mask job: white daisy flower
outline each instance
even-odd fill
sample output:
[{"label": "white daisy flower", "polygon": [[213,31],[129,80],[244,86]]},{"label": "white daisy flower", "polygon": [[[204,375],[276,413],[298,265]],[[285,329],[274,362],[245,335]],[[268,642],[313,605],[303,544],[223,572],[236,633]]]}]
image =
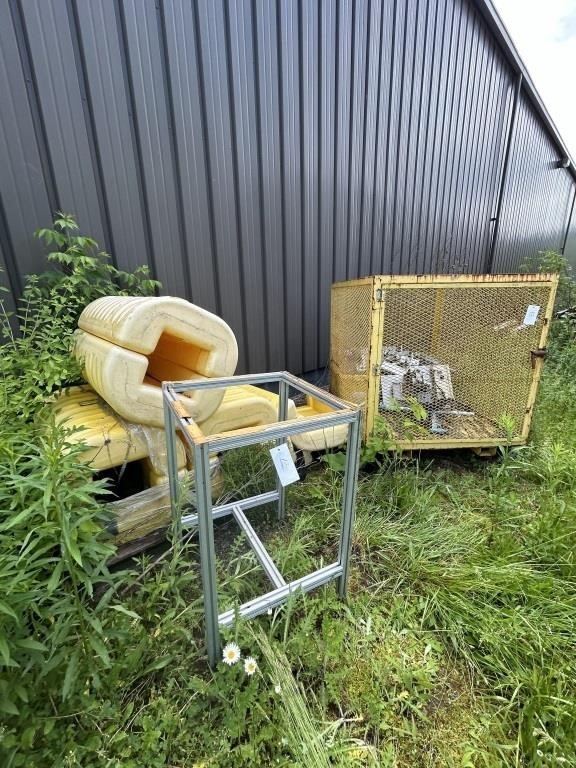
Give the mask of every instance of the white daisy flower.
[{"label": "white daisy flower", "polygon": [[233,642],[229,642],[223,649],[223,662],[230,666],[236,664],[240,660],[241,654],[239,646]]},{"label": "white daisy flower", "polygon": [[244,660],[244,670],[246,674],[250,676],[254,674],[258,667],[256,660],[252,657],[249,657]]}]

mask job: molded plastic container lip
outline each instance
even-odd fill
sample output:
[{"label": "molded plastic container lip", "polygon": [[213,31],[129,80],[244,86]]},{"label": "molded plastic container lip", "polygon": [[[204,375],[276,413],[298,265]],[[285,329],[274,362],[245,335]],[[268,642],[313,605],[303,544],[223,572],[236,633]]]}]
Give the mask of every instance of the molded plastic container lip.
[{"label": "molded plastic container lip", "polygon": [[218,360],[210,362],[206,370],[199,370],[198,373],[208,376],[228,376],[235,370],[238,356],[237,342],[231,329],[223,319],[181,298],[172,296],[148,297],[107,296],[96,300],[86,307],[79,318],[78,327],[86,332],[126,349],[148,356],[156,351],[161,338],[165,334],[180,340],[185,344],[209,352],[217,352]]}]

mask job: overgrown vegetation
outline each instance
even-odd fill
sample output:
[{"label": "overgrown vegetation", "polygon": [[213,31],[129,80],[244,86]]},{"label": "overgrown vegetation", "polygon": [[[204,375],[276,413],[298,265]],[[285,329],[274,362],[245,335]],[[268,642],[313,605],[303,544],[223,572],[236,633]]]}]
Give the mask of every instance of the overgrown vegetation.
[{"label": "overgrown vegetation", "polygon": [[[0,516],[0,706],[3,712],[0,739],[2,766],[140,767],[145,766],[391,766],[416,767],[576,766],[575,572],[576,514],[576,329],[568,322],[555,323],[539,400],[532,444],[488,462],[453,455],[430,459],[385,458],[360,481],[348,601],[337,600],[333,587],[293,599],[287,606],[228,631],[224,640],[238,643],[244,657],[256,656],[259,668],[247,675],[241,662],[208,670],[204,653],[201,595],[194,538],[153,567],[149,556],[128,571],[110,573],[104,564],[113,548],[101,531],[106,512],[94,499],[99,488],[71,451],[62,451],[66,436],[44,417],[41,430],[33,422],[46,392],[79,375],[68,359],[68,335],[83,304],[100,294],[89,287],[75,286],[75,311],[62,310],[62,293],[43,287],[44,322],[19,361],[14,339],[8,342],[0,382],[4,401],[18,393],[18,403],[0,422]],[[267,525],[265,514],[252,513],[284,573],[300,575],[333,555],[338,523],[339,473],[324,464],[312,467],[302,482],[291,487],[287,525]],[[263,591],[256,562],[239,538],[218,565],[224,605]],[[246,451],[227,459],[227,493],[243,485],[243,495],[271,485],[266,452]],[[128,284],[108,273],[98,291],[123,290]],[[48,365],[50,347],[54,346],[66,375],[59,379]],[[77,278],[80,266],[73,257],[55,284]],[[132,287],[153,288],[142,275]],[[370,445],[365,458],[370,461],[378,446]]]},{"label": "overgrown vegetation", "polygon": [[86,304],[104,295],[152,295],[160,285],[151,278],[147,267],[143,266],[131,273],[119,270],[112,265],[108,254],[99,250],[97,242],[89,237],[77,234],[78,226],[71,215],[58,213],[51,228],[40,229],[34,234],[51,250],[47,255],[48,269],[41,274],[27,276],[17,316],[18,334],[1,304],[0,309],[0,339],[4,339],[0,361],[0,419],[8,420],[19,417],[30,418],[43,403],[46,396],[56,389],[79,380],[80,374],[79,366],[70,353],[78,318]]}]

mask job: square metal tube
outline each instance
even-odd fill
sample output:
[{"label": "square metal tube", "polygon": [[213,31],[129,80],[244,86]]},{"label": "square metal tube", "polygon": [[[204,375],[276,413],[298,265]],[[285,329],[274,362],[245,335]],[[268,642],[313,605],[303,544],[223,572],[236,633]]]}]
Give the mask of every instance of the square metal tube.
[{"label": "square metal tube", "polygon": [[244,532],[256,556],[269,578],[277,589],[286,585],[286,582],[251,525],[239,506],[235,505],[233,509],[233,514],[238,524]]},{"label": "square metal tube", "polygon": [[307,592],[340,577],[342,573],[342,566],[338,563],[333,563],[305,576],[295,580],[283,586],[243,604],[237,609],[232,609],[219,615],[219,622],[222,627],[232,625],[237,615],[243,618],[253,618],[265,612],[270,608],[278,606],[287,601],[289,597],[299,591]]},{"label": "square metal tube", "polygon": [[[338,580],[338,593],[345,596],[355,501],[360,443],[361,410],[286,372],[279,372],[174,383],[166,382],[162,385],[164,402],[169,483],[175,536],[180,537],[182,525],[198,527],[208,659],[211,666],[216,664],[220,651],[219,627],[231,625],[237,616],[252,617],[284,602],[297,590],[307,591],[333,580]],[[291,435],[334,426],[348,424],[348,438],[342,499],[342,514],[337,562],[287,584],[242,510],[278,501],[278,518],[285,516],[285,489],[278,480],[274,490],[231,503],[213,507],[211,494],[210,453],[266,442],[278,445],[285,442]],[[177,394],[192,390],[231,387],[236,385],[279,383],[279,410],[277,423],[209,436],[200,435],[193,421],[177,408]],[[274,585],[275,589],[242,605],[237,609],[218,614],[218,605],[213,520],[231,514],[237,520],[262,566]],[[181,516],[175,439],[177,427],[193,452],[197,513]],[[315,398],[334,409],[332,413],[287,421],[289,387]]]}]

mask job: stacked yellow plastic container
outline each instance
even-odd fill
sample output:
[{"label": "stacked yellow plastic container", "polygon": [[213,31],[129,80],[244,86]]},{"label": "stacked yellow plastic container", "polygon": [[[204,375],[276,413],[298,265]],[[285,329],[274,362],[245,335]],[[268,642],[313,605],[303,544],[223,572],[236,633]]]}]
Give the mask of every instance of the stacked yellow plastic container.
[{"label": "stacked yellow plastic container", "polygon": [[[167,380],[185,380],[231,376],[235,372],[238,356],[237,342],[231,328],[219,317],[180,298],[110,296],[96,300],[86,307],[79,320],[74,349],[76,357],[81,361],[87,384],[65,390],[54,401],[53,408],[58,422],[70,428],[69,443],[81,442],[86,450],[80,456],[96,471],[117,467],[136,460],[142,460],[148,487],[166,483],[167,466],[161,382]],[[223,390],[203,390],[179,397],[181,404],[205,435],[273,423],[278,419],[278,395],[252,386],[238,386]],[[342,443],[346,439],[345,427],[331,430],[318,430],[295,436],[293,440],[295,447],[305,451],[325,450]],[[326,410],[322,404],[309,397],[307,404],[298,408],[289,400],[288,419],[302,418]],[[177,466],[182,472],[191,466],[183,444],[178,442]]]}]

